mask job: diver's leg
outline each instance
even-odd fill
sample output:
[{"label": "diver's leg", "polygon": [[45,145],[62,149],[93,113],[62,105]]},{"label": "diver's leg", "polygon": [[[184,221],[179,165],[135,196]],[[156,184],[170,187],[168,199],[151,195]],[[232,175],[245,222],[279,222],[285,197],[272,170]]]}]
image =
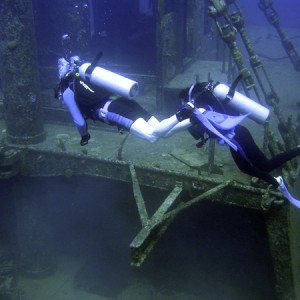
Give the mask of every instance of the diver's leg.
[{"label": "diver's leg", "polygon": [[300,148],[299,146],[295,148],[278,154],[274,156],[269,160],[268,164],[269,168],[268,170],[271,171],[279,167],[288,161],[298,156],[300,156]]},{"label": "diver's leg", "polygon": [[267,158],[265,154],[261,151],[255,142],[251,134],[247,128],[243,126],[238,125],[235,130],[235,138],[241,146],[246,154],[250,162],[257,168],[261,170],[266,172],[270,172],[279,167],[286,162],[300,155],[300,147],[297,147],[291,150],[276,155],[270,159]]},{"label": "diver's leg", "polygon": [[257,178],[261,179],[270,184],[276,188],[278,184],[275,178],[267,172],[262,170],[261,169],[256,167],[248,158],[243,148],[242,149],[240,144],[238,147],[238,151],[233,150],[235,149],[230,148],[230,152],[233,159],[238,168],[244,173]]},{"label": "diver's leg", "polygon": [[235,162],[238,167],[242,172],[255,177],[261,179],[270,184],[275,188],[279,190],[288,201],[295,206],[299,208],[300,208],[300,201],[296,200],[289,192],[281,176],[277,177],[274,177],[267,172],[263,171],[255,166],[242,155],[240,151],[236,151],[231,148],[230,147],[230,151],[233,158]]},{"label": "diver's leg", "polygon": [[[134,122],[133,120],[112,112],[103,112],[103,115],[105,115],[105,120],[114,124],[116,124],[127,130],[132,134],[143,139],[145,139],[152,143],[156,142],[161,136],[167,132],[167,131],[178,123],[176,116],[172,116],[171,118],[164,120],[160,122],[154,117],[150,117],[148,122],[141,118],[137,118]],[[100,113],[104,110],[99,109]]]}]

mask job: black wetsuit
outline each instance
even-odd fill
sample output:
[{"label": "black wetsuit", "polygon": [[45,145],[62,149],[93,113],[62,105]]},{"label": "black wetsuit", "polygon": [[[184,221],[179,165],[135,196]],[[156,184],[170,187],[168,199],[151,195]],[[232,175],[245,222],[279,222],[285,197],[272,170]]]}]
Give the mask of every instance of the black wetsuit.
[{"label": "black wetsuit", "polygon": [[[111,94],[108,90],[99,87],[84,80],[77,76],[75,76],[73,86],[71,87],[75,95],[75,99],[76,103],[79,108],[85,119],[99,120],[100,121],[105,122],[99,114],[99,109],[105,107],[105,105],[108,101],[110,102],[107,107],[107,111],[115,114],[115,116],[119,115],[120,117],[113,121],[109,121],[108,125],[117,125],[120,130],[122,128],[129,131],[131,124],[139,118],[143,118],[148,121],[152,115],[142,107],[134,100],[123,97],[119,97],[111,102],[110,98]],[[126,118],[127,122],[121,122],[125,120]]]},{"label": "black wetsuit", "polygon": [[279,185],[277,181],[270,173],[271,172],[296,156],[300,155],[300,147],[295,148],[291,150],[286,151],[274,156],[269,160],[265,155],[259,148],[256,144],[252,136],[247,128],[241,125],[237,125],[235,129],[235,135],[232,143],[238,142],[238,152],[231,148],[230,149],[231,154],[236,164],[241,171],[249,175],[262,179],[267,182],[272,184],[276,189]]},{"label": "black wetsuit", "polygon": [[[249,175],[262,179],[277,188],[279,184],[275,178],[271,175],[269,173],[282,165],[286,162],[299,155],[300,155],[300,147],[284,152],[274,156],[269,160],[259,148],[255,142],[251,134],[247,128],[241,125],[237,125],[235,128],[235,134],[232,142],[238,146],[238,150],[236,151],[230,147],[231,154],[236,164],[241,171]],[[239,115],[239,113],[225,105],[221,104],[211,91],[203,91],[203,83],[199,83],[198,90],[196,86],[196,89],[197,96],[194,95],[196,107],[206,107],[208,106],[213,110],[220,113],[231,115]],[[191,129],[191,133],[195,138],[195,133],[193,129],[204,132],[198,132],[198,137],[201,136],[205,131],[210,137],[214,138],[215,136],[209,132],[207,130],[204,126],[199,126],[199,124],[194,124]],[[180,98],[185,101],[187,101],[189,88],[187,88],[180,93]]]}]

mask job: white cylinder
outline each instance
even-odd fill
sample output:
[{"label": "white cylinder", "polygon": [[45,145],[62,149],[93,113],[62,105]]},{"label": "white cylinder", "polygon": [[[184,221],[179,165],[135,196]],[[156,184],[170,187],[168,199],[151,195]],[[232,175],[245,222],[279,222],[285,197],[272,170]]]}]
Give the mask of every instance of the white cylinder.
[{"label": "white cylinder", "polygon": [[[139,89],[138,83],[125,77],[112,72],[98,66],[94,68],[94,69],[90,76],[90,82],[95,85],[108,90],[118,95],[126,97],[132,99],[137,96]],[[89,63],[85,63],[79,67],[79,72],[80,76],[84,81],[86,78],[86,72],[87,68],[92,64]]]},{"label": "white cylinder", "polygon": [[229,101],[225,103],[224,102],[225,98],[229,91],[229,87],[224,84],[218,84],[214,89],[213,94],[222,102],[223,100],[223,104],[233,108],[238,111],[242,114],[246,114],[250,112],[249,118],[259,123],[264,123],[268,118],[270,113],[269,109],[265,107],[244,95],[236,91],[233,98]]}]

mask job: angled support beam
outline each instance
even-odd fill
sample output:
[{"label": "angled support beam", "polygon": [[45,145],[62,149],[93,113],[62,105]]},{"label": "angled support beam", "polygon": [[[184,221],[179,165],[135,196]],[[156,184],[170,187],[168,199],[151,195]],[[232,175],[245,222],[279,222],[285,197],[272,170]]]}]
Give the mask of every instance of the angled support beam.
[{"label": "angled support beam", "polygon": [[143,197],[140,188],[134,167],[131,163],[130,170],[132,180],[134,195],[137,205],[142,225],[142,228],[130,245],[132,257],[132,265],[136,266],[140,266],[147,257],[161,236],[162,236],[178,213],[196,203],[204,199],[207,199],[223,190],[232,183],[229,181],[221,184],[201,194],[200,195],[185,202],[183,200],[179,202],[181,193],[183,190],[182,184],[177,184],[150,219],[148,215]]},{"label": "angled support beam", "polygon": [[134,167],[131,163],[129,166],[132,179],[133,190],[140,218],[142,224],[142,228],[138,234],[134,239],[130,245],[132,256],[132,265],[136,266],[140,266],[160,238],[166,230],[172,221],[175,216],[169,216],[168,218],[164,218],[165,215],[178,199],[183,189],[181,183],[180,185],[176,185],[151,218],[149,218],[146,207],[145,202],[142,195],[139,184]]},{"label": "angled support beam", "polygon": [[134,166],[133,164],[129,164],[129,167],[132,180],[133,192],[134,196],[137,206],[141,222],[142,226],[143,227],[147,226],[147,224],[149,220],[148,213],[146,207],[145,202],[143,198],[142,194],[138,180],[135,170]]}]

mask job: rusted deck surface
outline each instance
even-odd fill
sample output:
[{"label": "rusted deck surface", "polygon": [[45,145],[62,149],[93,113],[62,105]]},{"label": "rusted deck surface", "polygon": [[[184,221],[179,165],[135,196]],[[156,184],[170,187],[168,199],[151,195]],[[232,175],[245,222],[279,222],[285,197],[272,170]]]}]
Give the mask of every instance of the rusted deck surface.
[{"label": "rusted deck surface", "polygon": [[[109,131],[99,128],[90,129],[92,139],[86,147],[79,146],[79,136],[74,126],[48,124],[46,127],[47,137],[45,141],[36,145],[20,146],[6,145],[19,152],[22,157],[20,173],[25,176],[59,176],[86,175],[97,176],[121,181],[132,182],[129,166],[134,166],[140,185],[172,190],[176,183],[180,182],[184,184],[186,189],[204,191],[224,182],[232,181],[231,187],[234,187],[235,192],[228,200],[225,196],[220,200],[229,203],[257,209],[261,209],[261,196],[265,191],[265,185],[263,189],[250,187],[250,177],[240,172],[234,164],[227,148],[222,146],[216,146],[214,165],[222,174],[210,174],[204,168],[208,163],[208,144],[199,150],[195,145],[195,141],[187,132],[183,132],[167,139],[161,139],[156,145],[127,134],[121,135],[113,128]],[[5,129],[1,134],[5,137]],[[279,194],[273,192],[273,196]]]},{"label": "rusted deck surface", "polygon": [[[81,160],[106,161],[113,161],[121,164],[132,163],[135,165],[151,169],[184,174],[187,176],[198,176],[198,168],[208,162],[208,144],[200,149],[196,148],[194,139],[186,132],[182,132],[167,139],[162,139],[155,144],[151,144],[146,141],[137,138],[131,135],[121,135],[115,129],[99,123],[96,128],[90,129],[91,139],[88,145],[83,147],[79,145],[80,138],[74,126],[47,124],[44,126],[47,133],[47,137],[45,141],[36,145],[20,146],[20,149],[27,150],[33,153],[39,152],[53,155],[59,157],[76,157]],[[215,164],[223,170],[223,175],[213,175],[209,177],[219,180],[226,180],[239,178],[239,182],[250,183],[250,178],[240,172],[234,164],[230,156],[229,151],[224,147],[216,146]],[[0,121],[0,127],[2,131],[2,138],[5,137],[4,123]],[[84,166],[79,164],[76,169],[84,170]],[[100,130],[104,127],[110,131]],[[201,175],[208,177],[205,172]]]}]

